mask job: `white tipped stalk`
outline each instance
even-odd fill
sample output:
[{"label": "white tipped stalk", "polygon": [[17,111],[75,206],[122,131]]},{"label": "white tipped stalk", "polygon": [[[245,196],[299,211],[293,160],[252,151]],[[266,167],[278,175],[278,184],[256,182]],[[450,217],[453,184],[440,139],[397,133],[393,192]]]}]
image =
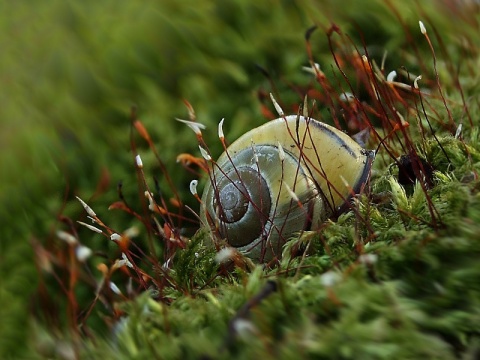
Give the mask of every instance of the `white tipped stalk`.
[{"label": "white tipped stalk", "polygon": [[112,291],[116,294],[118,295],[122,295],[121,291],[115,283],[110,281],[109,286]]},{"label": "white tipped stalk", "polygon": [[395,112],[399,119],[400,119],[400,123],[402,127],[404,127],[408,126],[408,122],[406,122],[404,118],[399,111],[395,110]]},{"label": "white tipped stalk", "polygon": [[96,217],[96,213],[92,210],[90,206],[87,205],[82,199],[77,196],[76,197],[77,199],[81,204],[84,208],[87,213],[92,217]]},{"label": "white tipped stalk", "polygon": [[61,240],[65,241],[67,244],[72,245],[76,245],[78,242],[78,240],[71,234],[61,230],[58,230],[56,233],[57,237]]},{"label": "white tipped stalk", "polygon": [[419,89],[418,82],[419,81],[422,79],[422,76],[420,75],[416,77],[414,81],[414,87],[415,89]]},{"label": "white tipped stalk", "polygon": [[353,94],[349,92],[345,92],[341,94],[340,93],[339,99],[340,101],[345,102],[350,102],[354,100],[355,98]]},{"label": "white tipped stalk", "polygon": [[225,263],[233,257],[235,253],[235,251],[233,248],[229,247],[224,247],[226,248],[222,248],[220,251],[219,250],[215,256],[215,261],[219,264]]},{"label": "white tipped stalk", "polygon": [[155,206],[152,195],[149,191],[145,191],[144,194],[144,195],[147,199],[149,201],[149,205],[148,207],[150,211],[154,211],[155,210]]},{"label": "white tipped stalk", "polygon": [[140,231],[139,231],[138,227],[132,226],[124,231],[123,234],[125,237],[130,238],[130,239],[135,237],[139,235]]},{"label": "white tipped stalk", "polygon": [[190,183],[190,191],[192,194],[192,195],[196,196],[197,194],[197,190],[198,180],[192,180]]},{"label": "white tipped stalk", "polygon": [[285,153],[283,148],[281,144],[279,143],[281,142],[277,142],[277,147],[279,155],[280,160],[282,163],[285,159]]},{"label": "white tipped stalk", "polygon": [[393,82],[397,76],[397,72],[395,71],[391,71],[387,76],[387,82]]},{"label": "white tipped stalk", "polygon": [[176,120],[187,125],[190,129],[192,129],[197,136],[201,136],[202,135],[201,130],[207,129],[206,128],[206,126],[200,123],[176,118]]},{"label": "white tipped stalk", "polygon": [[287,191],[292,199],[297,202],[299,202],[299,198],[298,197],[295,193],[286,182],[283,182],[284,185],[287,190]]},{"label": "white tipped stalk", "polygon": [[308,118],[309,114],[308,109],[308,97],[309,96],[305,95],[303,105],[303,116],[306,118]]},{"label": "white tipped stalk", "polygon": [[171,258],[168,258],[166,262],[164,262],[164,264],[162,266],[163,269],[169,269],[170,267]]},{"label": "white tipped stalk", "polygon": [[218,135],[221,141],[222,140],[223,142],[224,136],[223,127],[224,119],[223,117],[222,119],[219,123],[218,128]]},{"label": "white tipped stalk", "polygon": [[322,71],[321,70],[320,65],[317,63],[312,64],[314,65],[308,66],[303,66],[302,69],[303,70],[306,72],[310,73],[314,75]]},{"label": "white tipped stalk", "polygon": [[112,233],[114,234],[110,235],[110,240],[115,242],[120,241],[122,237],[118,234],[116,233]]},{"label": "white tipped stalk", "polygon": [[420,30],[423,35],[424,35],[428,32],[427,31],[422,21],[419,21]]},{"label": "white tipped stalk", "polygon": [[280,117],[282,117],[284,116],[284,112],[283,110],[277,102],[274,97],[272,93],[270,93],[270,97],[273,104],[276,110]]},{"label": "white tipped stalk", "polygon": [[245,341],[246,341],[253,335],[258,334],[258,330],[254,324],[249,320],[244,318],[237,318],[233,321],[232,325],[234,329],[237,336]]},{"label": "white tipped stalk", "polygon": [[129,277],[126,286],[126,292],[131,295],[136,294],[134,291],[133,281],[132,277]]},{"label": "white tipped stalk", "polygon": [[128,259],[125,253],[122,253],[122,260],[126,262],[125,263],[128,267],[133,268],[133,265],[132,264]]},{"label": "white tipped stalk", "polygon": [[98,228],[93,226],[80,221],[78,221],[76,222],[83,226],[84,226],[90,230],[97,233],[102,234],[103,232],[102,230]]},{"label": "white tipped stalk", "polygon": [[383,71],[385,67],[385,63],[388,55],[388,50],[384,50],[383,56],[382,57],[381,64],[380,68],[382,72]]},{"label": "white tipped stalk", "polygon": [[368,254],[366,254],[360,255],[358,259],[360,263],[370,265],[376,263],[378,259],[378,257],[376,254],[370,253]]},{"label": "white tipped stalk", "polygon": [[327,287],[331,287],[337,283],[340,279],[340,275],[337,273],[333,271],[328,271],[326,272],[320,276],[320,280],[323,286]]},{"label": "white tipped stalk", "polygon": [[459,126],[457,128],[455,135],[455,139],[457,139],[461,136],[463,124],[459,124]]},{"label": "white tipped stalk", "polygon": [[141,159],[140,155],[137,154],[135,157],[135,161],[137,168],[142,169],[143,167],[143,163]]},{"label": "white tipped stalk", "polygon": [[78,261],[83,262],[87,260],[92,254],[92,250],[86,246],[80,245],[75,249],[76,256],[78,260]]},{"label": "white tipped stalk", "polygon": [[133,268],[133,266],[125,254],[126,253],[122,253],[122,259],[117,259],[114,264],[113,267],[113,269],[117,269],[123,267],[123,266],[127,266],[131,268]]},{"label": "white tipped stalk", "polygon": [[203,158],[208,161],[211,161],[212,159],[211,157],[205,149],[200,145],[199,144],[199,149]]}]

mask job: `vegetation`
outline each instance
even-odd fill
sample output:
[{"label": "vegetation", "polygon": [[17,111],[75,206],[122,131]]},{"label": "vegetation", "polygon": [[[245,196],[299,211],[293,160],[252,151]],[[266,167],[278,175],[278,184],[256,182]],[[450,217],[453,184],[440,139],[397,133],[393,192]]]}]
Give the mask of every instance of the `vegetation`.
[{"label": "vegetation", "polygon": [[[16,2],[1,4],[2,48],[0,77],[4,90],[1,96],[1,163],[0,358],[293,358],[477,358],[480,351],[480,204],[479,75],[479,3],[474,1],[406,1],[401,5],[385,0],[358,2],[311,1],[137,2],[53,1],[35,4]],[[219,120],[225,118],[224,129],[229,140],[277,115],[268,94],[272,92],[286,113],[298,113],[306,95],[312,116],[355,134],[364,131],[367,148],[378,149],[368,189],[352,203],[350,211],[325,223],[320,232],[306,232],[286,243],[281,260],[270,266],[255,264],[238,254],[220,262],[216,250],[206,245],[208,235],[188,208],[198,211],[198,203],[189,190],[190,180],[204,176],[195,163],[175,163],[180,152],[200,156],[194,133],[173,118],[194,118],[207,126],[202,136],[215,158],[222,150],[215,131]],[[145,191],[149,192],[158,206],[152,212]],[[135,155],[140,155],[144,166],[138,166]],[[94,231],[76,221],[95,226]]]}]

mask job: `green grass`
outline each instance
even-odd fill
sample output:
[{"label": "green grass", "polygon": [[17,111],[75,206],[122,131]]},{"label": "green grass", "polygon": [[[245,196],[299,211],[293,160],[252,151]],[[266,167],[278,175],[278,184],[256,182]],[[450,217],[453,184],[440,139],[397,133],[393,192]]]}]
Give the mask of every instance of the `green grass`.
[{"label": "green grass", "polygon": [[[447,1],[408,2],[394,6],[384,1],[306,2],[275,1],[181,2],[55,1],[31,4],[15,2],[0,4],[1,45],[0,146],[0,220],[0,358],[254,358],[475,358],[480,350],[480,256],[480,201],[478,175],[480,166],[479,103],[478,3]],[[295,113],[307,89],[317,101],[316,116],[330,123],[332,110],[320,96],[321,86],[301,68],[309,63],[303,34],[313,25],[319,26],[310,39],[314,60],[320,64],[335,93],[353,90],[363,103],[378,110],[380,105],[369,91],[363,69],[355,60],[353,44],[379,66],[386,49],[385,74],[404,66],[411,74],[422,76],[424,111],[418,97],[405,95],[406,105],[395,101],[396,108],[410,125],[406,133],[388,136],[385,144],[396,158],[413,148],[434,167],[433,186],[424,192],[419,184],[400,186],[396,180],[398,169],[384,147],[379,150],[372,175],[371,196],[359,197],[354,210],[327,224],[319,234],[307,234],[286,244],[281,264],[269,270],[242,259],[227,268],[215,261],[215,250],[205,246],[205,231],[194,235],[197,224],[187,221],[181,224],[189,239],[184,250],[179,248],[167,274],[158,274],[167,250],[137,218],[107,207],[118,199],[116,184],[122,180],[125,199],[144,219],[148,218],[133,161],[132,142],[144,161],[145,180],[155,190],[154,175],[166,200],[173,196],[153,152],[137,133],[131,134],[130,109],[134,104],[184,202],[195,210],[199,207],[188,190],[190,180],[196,177],[174,162],[178,153],[199,153],[193,133],[173,118],[189,118],[182,99],[188,100],[196,110],[197,119],[208,126],[203,135],[216,157],[222,152],[216,136],[216,124],[223,117],[229,140],[266,121],[265,110],[274,111],[270,101],[260,96],[273,91],[287,113]],[[87,220],[74,194],[87,201],[106,224],[119,233],[136,226],[140,232],[130,249],[139,268],[155,280],[128,290],[128,278],[139,279],[134,271],[117,270],[111,277],[123,293],[121,297],[104,288],[96,299],[96,289],[102,278],[101,263],[110,268],[122,252],[115,243],[74,223]],[[70,247],[55,234],[59,230],[79,233],[76,239],[96,253],[84,263],[71,262]],[[439,93],[434,68],[434,59],[417,21],[424,21],[436,53],[436,67],[454,128]],[[348,37],[332,34],[332,45],[351,86],[336,67],[326,34],[334,22]],[[368,118],[383,137],[389,133],[381,117],[368,112]],[[242,312],[243,306],[273,283],[277,289]],[[309,257],[292,257],[290,252],[309,243]],[[464,126],[459,138],[453,135],[460,122]],[[268,71],[270,80],[259,71],[257,65]],[[387,105],[388,119],[396,117]],[[412,84],[400,75],[398,81]],[[436,139],[425,120],[431,123]]]}]

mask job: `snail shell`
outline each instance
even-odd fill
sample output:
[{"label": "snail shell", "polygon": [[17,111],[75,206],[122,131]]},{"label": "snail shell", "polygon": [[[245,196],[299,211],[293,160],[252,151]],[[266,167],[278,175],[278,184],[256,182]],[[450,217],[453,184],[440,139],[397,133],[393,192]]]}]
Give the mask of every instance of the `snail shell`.
[{"label": "snail shell", "polygon": [[260,262],[268,261],[274,257],[280,257],[283,244],[296,233],[306,230],[316,230],[328,218],[339,213],[348,208],[348,201],[353,194],[359,192],[369,177],[374,152],[365,150],[347,135],[337,129],[313,119],[301,116],[291,115],[271,121],[246,133],[228,147],[215,164],[210,174],[210,181],[205,187],[202,198],[201,219],[204,224],[208,224],[219,237],[251,258]]}]

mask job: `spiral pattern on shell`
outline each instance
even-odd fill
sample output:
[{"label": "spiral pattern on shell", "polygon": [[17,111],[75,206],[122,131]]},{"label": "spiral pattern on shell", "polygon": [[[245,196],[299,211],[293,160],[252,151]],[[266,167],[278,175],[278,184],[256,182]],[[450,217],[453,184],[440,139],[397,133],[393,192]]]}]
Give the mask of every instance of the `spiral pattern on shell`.
[{"label": "spiral pattern on shell", "polygon": [[333,215],[337,215],[348,207],[348,200],[363,187],[368,178],[375,152],[365,150],[346,134],[330,126],[313,119],[292,115],[271,121],[246,133],[228,147],[215,164],[210,174],[210,181],[205,187],[202,198],[201,220],[204,224],[208,224],[218,238],[225,239],[232,246],[243,252],[256,261],[263,262],[280,256],[282,247],[287,240],[301,231],[318,229],[325,220]]}]

